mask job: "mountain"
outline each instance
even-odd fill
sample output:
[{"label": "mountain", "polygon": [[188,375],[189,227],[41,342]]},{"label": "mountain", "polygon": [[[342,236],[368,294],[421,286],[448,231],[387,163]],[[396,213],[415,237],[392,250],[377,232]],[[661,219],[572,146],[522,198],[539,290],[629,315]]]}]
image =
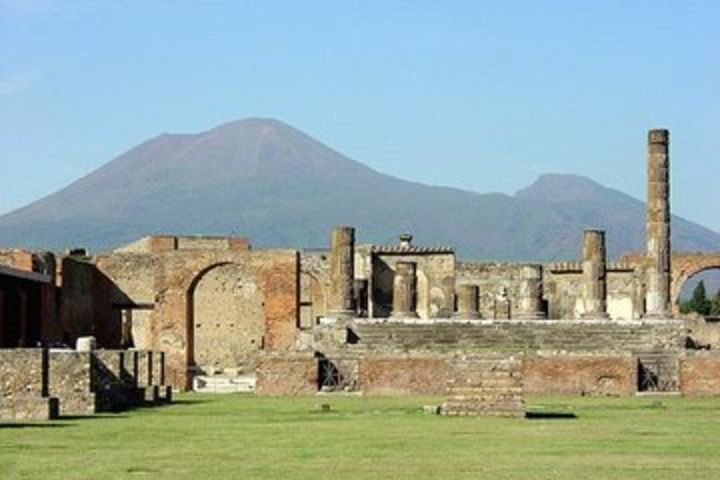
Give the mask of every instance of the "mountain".
[{"label": "mountain", "polygon": [[[644,248],[644,203],[618,191],[606,188],[589,179],[567,175],[546,175],[515,195],[475,193],[452,188],[424,185],[384,175],[344,156],[282,122],[269,119],[248,119],[225,124],[199,134],[164,134],[140,144],[70,186],[0,218],[0,245],[57,249],[83,245],[96,251],[110,249],[149,234],[238,234],[248,236],[254,246],[318,247],[327,245],[332,225],[347,224],[357,226],[359,242],[395,243],[397,234],[408,230],[414,234],[418,244],[454,245],[461,257],[506,260],[541,260],[575,258],[579,255],[582,228],[590,226],[608,229],[608,248],[612,255]],[[720,250],[720,234],[676,217],[673,226],[674,248],[684,250]]]}]

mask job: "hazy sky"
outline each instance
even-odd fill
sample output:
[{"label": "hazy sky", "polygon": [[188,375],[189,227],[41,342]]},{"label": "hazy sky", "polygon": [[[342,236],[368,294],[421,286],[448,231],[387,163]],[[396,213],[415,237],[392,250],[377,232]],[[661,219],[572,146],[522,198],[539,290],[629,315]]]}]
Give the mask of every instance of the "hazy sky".
[{"label": "hazy sky", "polygon": [[513,192],[532,182],[540,173],[563,172],[585,175],[644,199],[646,130],[655,127],[670,127],[674,212],[720,230],[720,1],[580,1],[310,1],[124,1],[0,0],[0,213],[12,210],[66,185],[138,143],[163,132],[198,132],[230,120],[253,116],[275,117],[299,128],[345,154],[384,172],[408,179],[481,191]]}]

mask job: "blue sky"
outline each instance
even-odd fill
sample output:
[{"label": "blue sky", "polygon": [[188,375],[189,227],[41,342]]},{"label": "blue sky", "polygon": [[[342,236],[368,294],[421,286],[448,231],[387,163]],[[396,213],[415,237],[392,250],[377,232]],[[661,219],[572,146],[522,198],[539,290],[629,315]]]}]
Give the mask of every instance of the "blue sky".
[{"label": "blue sky", "polygon": [[514,193],[543,173],[577,173],[644,199],[646,130],[655,127],[671,128],[673,211],[720,232],[720,157],[720,3],[716,1],[407,1],[124,1],[0,0],[0,164],[2,171],[0,213],[10,211],[66,185],[138,143],[163,132],[198,132],[231,120],[253,116],[275,117],[299,128],[345,154],[383,172],[412,180],[473,190]]}]

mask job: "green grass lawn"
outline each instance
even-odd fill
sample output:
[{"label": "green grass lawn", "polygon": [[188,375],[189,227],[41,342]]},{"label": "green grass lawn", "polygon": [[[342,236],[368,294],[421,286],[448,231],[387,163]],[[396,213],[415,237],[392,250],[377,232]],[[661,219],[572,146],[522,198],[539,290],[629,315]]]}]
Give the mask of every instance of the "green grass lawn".
[{"label": "green grass lawn", "polygon": [[[544,405],[555,411],[570,407],[577,419],[516,419],[424,416],[421,406],[440,403],[441,399],[416,397],[390,398],[337,397],[273,398],[236,395],[219,396],[184,394],[171,406],[32,424],[0,423],[0,478],[75,479],[145,478],[162,479],[376,479],[518,479],[720,479],[720,399],[648,398],[529,398],[528,405]],[[322,413],[317,406],[329,402],[332,411]]]}]

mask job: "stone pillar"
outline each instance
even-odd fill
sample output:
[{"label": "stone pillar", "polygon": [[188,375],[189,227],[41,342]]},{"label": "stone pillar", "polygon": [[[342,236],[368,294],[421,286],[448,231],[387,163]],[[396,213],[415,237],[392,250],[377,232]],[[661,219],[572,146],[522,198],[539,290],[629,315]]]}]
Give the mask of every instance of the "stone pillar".
[{"label": "stone pillar", "polygon": [[522,319],[542,319],[547,317],[543,310],[542,297],[542,267],[539,265],[527,265],[522,267],[521,272],[517,318]]},{"label": "stone pillar", "polygon": [[582,256],[583,260],[582,265],[583,298],[584,310],[580,317],[591,319],[604,319],[609,318],[607,311],[607,301],[606,294],[607,290],[606,275],[606,255],[605,232],[601,230],[587,229],[584,233],[584,238]]},{"label": "stone pillar", "polygon": [[494,319],[498,319],[507,320],[511,318],[511,307],[509,299],[507,293],[506,287],[502,287],[495,296],[494,307]]},{"label": "stone pillar", "polygon": [[648,139],[648,177],[646,237],[647,242],[646,261],[646,318],[670,318],[672,315],[670,303],[670,259],[671,255],[670,234],[669,170],[669,131],[664,129],[649,130]]},{"label": "stone pillar", "polygon": [[457,302],[457,311],[454,316],[455,318],[462,319],[480,319],[479,308],[479,288],[477,285],[473,285],[463,284],[465,285],[460,285],[456,288]]},{"label": "stone pillar", "polygon": [[355,312],[353,285],[354,277],[354,250],[355,232],[354,228],[346,226],[333,228],[331,242],[331,269],[330,276],[331,284],[328,311],[328,316],[344,318],[353,317]]},{"label": "stone pillar", "polygon": [[417,317],[416,308],[416,264],[413,262],[405,262],[401,261],[396,263],[393,285],[393,306],[392,317]]}]

